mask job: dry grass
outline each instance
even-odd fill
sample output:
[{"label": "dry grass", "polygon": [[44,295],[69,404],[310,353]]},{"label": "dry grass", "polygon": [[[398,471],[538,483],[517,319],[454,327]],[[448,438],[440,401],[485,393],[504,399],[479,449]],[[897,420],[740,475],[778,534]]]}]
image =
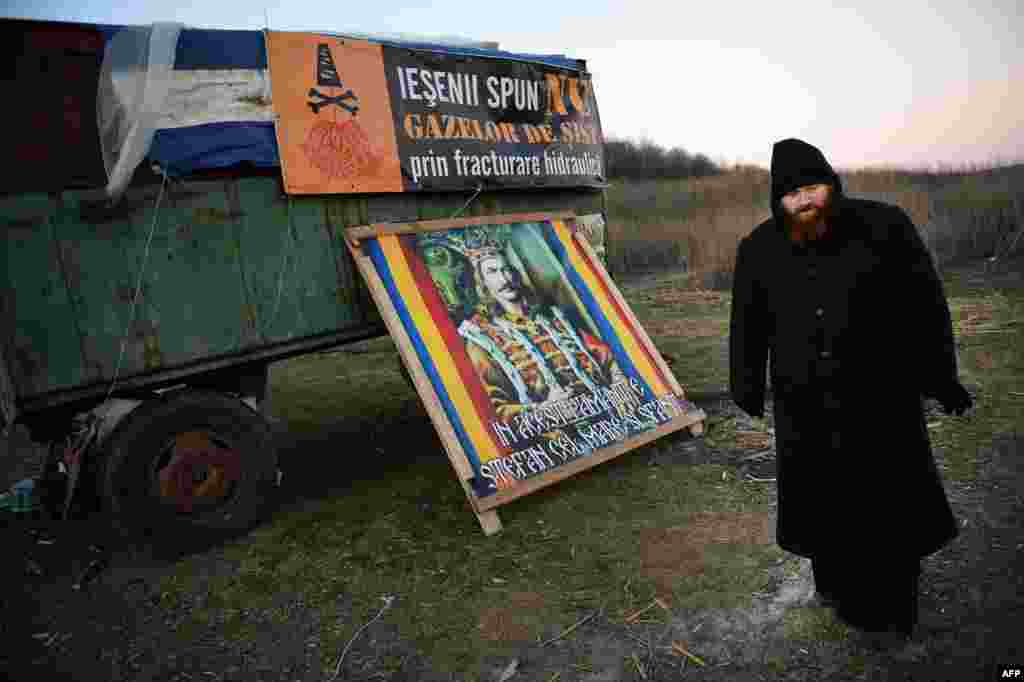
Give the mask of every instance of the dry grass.
[{"label": "dry grass", "polygon": [[692,580],[715,567],[713,547],[767,545],[771,540],[771,517],[765,512],[707,512],[701,511],[689,515],[683,524],[671,527],[642,529],[640,533],[640,573],[653,582],[657,596],[667,603],[671,603],[673,592],[681,581]]},{"label": "dry grass", "polygon": [[537,592],[517,591],[509,594],[503,598],[501,605],[489,606],[480,611],[478,629],[482,640],[493,642],[523,642],[531,640],[537,625],[530,616],[530,612],[535,612],[545,606],[545,597]]},{"label": "dry grass", "polygon": [[[610,265],[617,276],[626,278],[661,270],[685,269],[697,274],[704,286],[719,289],[729,288],[737,242],[769,215],[769,173],[749,168],[717,176],[692,180],[615,180],[608,193]],[[848,196],[879,200],[902,207],[914,222],[939,266],[981,257],[1001,256],[1013,249],[1024,249],[1021,231],[1024,226],[1024,164],[1001,168],[927,171],[863,170],[840,173]]]},{"label": "dry grass", "polygon": [[991,333],[1021,333],[1023,320],[1017,319],[1013,312],[1011,304],[1007,297],[999,293],[995,293],[984,298],[954,302],[950,309],[955,321],[955,328],[957,336]]},{"label": "dry grass", "polygon": [[739,448],[759,450],[770,447],[773,443],[773,435],[765,431],[736,431],[736,443]]},{"label": "dry grass", "polygon": [[720,305],[727,301],[728,297],[722,292],[697,288],[677,288],[671,287],[657,290],[653,293],[654,301],[660,304],[705,305]]},{"label": "dry grass", "polygon": [[[767,509],[768,492],[741,482],[723,465],[674,462],[652,466],[650,458],[661,444],[650,445],[502,508],[503,532],[497,537],[484,536],[468,507],[430,421],[406,407],[416,397],[399,375],[392,344],[380,339],[359,354],[344,352],[305,356],[275,366],[271,381],[275,411],[298,440],[282,457],[286,481],[304,497],[276,514],[273,521],[223,549],[237,567],[231,574],[204,579],[186,558],[162,587],[170,605],[198,591],[205,599],[191,610],[186,627],[196,634],[217,623],[234,642],[247,636],[245,610],[272,610],[282,595],[305,604],[320,627],[317,639],[325,672],[331,670],[342,647],[379,608],[382,594],[397,596],[384,621],[439,671],[471,671],[522,646],[554,637],[599,607],[607,614],[631,614],[662,594],[676,607],[744,603],[763,583],[763,567],[778,558],[778,550],[770,545],[717,539],[702,512],[761,519]],[[689,519],[705,519],[708,532],[685,539],[709,569],[688,581],[644,571],[639,550],[649,529],[690,527]],[[746,522],[722,526],[739,534],[751,532]]]},{"label": "dry grass", "polygon": [[611,265],[615,272],[626,275],[682,266],[697,273],[732,269],[736,243],[756,224],[767,217],[767,177],[753,170],[693,180],[647,181],[617,181],[609,192],[610,241],[613,245]]},{"label": "dry grass", "polygon": [[656,319],[645,324],[645,331],[654,336],[661,336],[674,335],[689,338],[712,337],[720,337],[728,331],[728,321],[711,319]]}]

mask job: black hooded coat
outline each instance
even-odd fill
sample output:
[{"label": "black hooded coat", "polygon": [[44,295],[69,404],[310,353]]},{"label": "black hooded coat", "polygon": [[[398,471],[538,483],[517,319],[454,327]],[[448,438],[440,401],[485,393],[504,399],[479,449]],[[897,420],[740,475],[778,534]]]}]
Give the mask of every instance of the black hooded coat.
[{"label": "black hooded coat", "polygon": [[[730,332],[730,382],[734,401],[750,415],[763,415],[767,373],[771,373],[778,467],[778,543],[783,549],[803,556],[870,551],[922,557],[936,551],[957,536],[957,527],[934,460],[924,419],[922,397],[946,400],[960,391],[950,313],[934,264],[910,218],[897,206],[844,197],[840,180],[819,150],[797,139],[779,142],[773,150],[771,206],[773,217],[756,227],[738,246],[734,277]],[[779,199],[793,188],[824,181],[833,183],[836,207],[824,238],[801,243],[789,239]]]}]

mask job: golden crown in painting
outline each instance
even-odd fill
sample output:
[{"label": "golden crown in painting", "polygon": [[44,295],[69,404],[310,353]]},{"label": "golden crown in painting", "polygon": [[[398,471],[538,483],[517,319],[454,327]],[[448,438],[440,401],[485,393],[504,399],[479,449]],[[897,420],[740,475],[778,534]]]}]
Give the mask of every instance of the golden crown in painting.
[{"label": "golden crown in painting", "polygon": [[480,264],[485,259],[503,255],[508,242],[500,236],[488,230],[466,228],[463,241],[465,248],[465,254],[476,270]]},{"label": "golden crown in painting", "polygon": [[460,230],[451,230],[441,233],[430,233],[421,237],[421,247],[427,247],[431,246],[448,248],[458,253],[467,259],[475,269],[484,259],[503,255],[508,243],[508,235],[506,230],[487,229],[475,227],[468,227]]}]

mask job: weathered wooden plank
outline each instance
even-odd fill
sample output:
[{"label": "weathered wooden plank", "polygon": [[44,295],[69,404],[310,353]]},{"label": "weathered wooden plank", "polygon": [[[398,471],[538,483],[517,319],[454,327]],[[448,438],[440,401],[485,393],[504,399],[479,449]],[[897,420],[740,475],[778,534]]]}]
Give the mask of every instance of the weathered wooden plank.
[{"label": "weathered wooden plank", "polygon": [[[495,222],[495,216],[483,216],[429,220],[413,223],[390,223],[352,227],[347,230],[349,237],[356,240],[385,235],[449,230],[469,226],[491,224]],[[574,213],[570,211],[563,211],[554,214],[538,212],[533,213],[505,214],[500,216],[501,222],[536,222],[546,220],[553,217],[561,219],[575,217]]]},{"label": "weathered wooden plank", "polygon": [[74,323],[73,292],[69,292],[62,261],[64,240],[58,228],[60,203],[53,195],[31,194],[0,198],[0,214],[5,220],[4,244],[0,262],[6,323],[0,338],[10,344],[7,351],[11,364],[11,380],[18,394],[41,392],[53,387],[71,386],[83,379],[81,338]]},{"label": "weathered wooden plank", "polygon": [[515,213],[538,212],[571,211],[579,215],[602,212],[602,193],[587,188],[575,189],[559,188],[535,190],[489,190],[478,193],[473,191],[442,193],[408,193],[365,195],[338,195],[330,201],[340,201],[342,196],[358,197],[366,203],[365,216],[359,220],[350,220],[346,226],[399,222],[412,222],[460,217],[491,216]]},{"label": "weathered wooden plank", "polygon": [[497,513],[492,510],[476,513],[477,518],[485,535],[490,536],[497,534],[502,530],[502,525]]},{"label": "weathered wooden plank", "polygon": [[[101,395],[114,375],[124,341],[118,386],[135,388],[162,385],[211,369],[282,357],[384,330],[384,322],[343,238],[346,227],[385,223],[409,223],[427,215],[433,219],[474,218],[551,209],[581,213],[599,211],[600,193],[590,189],[492,190],[474,192],[288,197],[281,193],[279,176],[263,174],[240,176],[224,174],[212,178],[204,175],[167,184],[154,225],[154,211],[162,185],[136,180],[119,202],[111,206],[97,190],[68,190],[58,194],[10,194],[2,199],[0,276],[8,362],[18,404],[33,410]],[[145,258],[145,270],[133,324],[128,325],[135,288]]]}]

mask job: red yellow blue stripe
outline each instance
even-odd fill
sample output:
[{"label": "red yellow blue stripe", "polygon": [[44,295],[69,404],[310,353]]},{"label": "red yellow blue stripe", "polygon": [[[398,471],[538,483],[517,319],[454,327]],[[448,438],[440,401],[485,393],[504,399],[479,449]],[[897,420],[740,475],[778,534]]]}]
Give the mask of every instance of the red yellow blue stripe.
[{"label": "red yellow blue stripe", "polygon": [[[492,403],[466,351],[464,343],[456,328],[425,264],[416,249],[416,237],[412,235],[404,235],[399,240],[406,263],[437,331],[443,340],[459,379],[459,385],[465,389],[476,413],[485,424],[490,424],[498,420]],[[495,451],[497,456],[504,456],[512,450],[507,446],[502,446],[491,429],[486,429],[489,442],[482,448],[484,452]],[[487,461],[488,457],[482,457],[483,461]]]},{"label": "red yellow blue stripe", "polygon": [[[618,317],[628,330],[628,338],[638,340],[642,338],[640,331],[634,323],[632,318],[627,313],[609,288],[606,280],[599,275],[593,256],[582,249],[578,249],[585,266],[598,284],[600,289],[612,306]],[[637,343],[647,361],[668,391],[671,392],[675,384],[671,377],[667,376],[663,370],[661,365],[657,362],[646,344]],[[573,237],[577,240],[586,238],[577,232]]]},{"label": "red yellow blue stripe", "polygon": [[449,399],[434,363],[426,351],[422,338],[412,321],[410,313],[398,290],[387,261],[377,239],[371,239],[364,242],[364,251],[371,260],[378,275],[419,359],[420,363],[432,385],[444,410],[447,415],[477,480],[481,477],[479,460],[459,417]]},{"label": "red yellow blue stripe", "polygon": [[397,290],[404,299],[409,319],[419,333],[422,349],[433,362],[441,385],[434,388],[451,408],[449,416],[454,422],[459,421],[469,441],[470,450],[479,462],[486,462],[498,456],[497,448],[484,421],[478,412],[464,384],[444,338],[429,311],[427,305],[411,271],[397,235],[381,235],[377,239],[382,253],[387,262]]},{"label": "red yellow blue stripe", "polygon": [[645,396],[654,396],[654,391],[634,364],[611,322],[607,317],[580,274],[575,269],[570,257],[570,252],[575,245],[566,246],[557,235],[552,224],[544,223],[541,227],[542,236],[554,255],[561,265],[567,279],[575,291],[579,299],[597,327],[601,339],[611,347],[615,359],[626,376],[641,383]]},{"label": "red yellow blue stripe", "polygon": [[551,226],[555,237],[565,253],[573,271],[577,274],[606,320],[629,360],[647,386],[658,396],[671,393],[671,389],[652,360],[633,333],[632,326],[573,240],[571,232],[562,220],[551,220]]}]

